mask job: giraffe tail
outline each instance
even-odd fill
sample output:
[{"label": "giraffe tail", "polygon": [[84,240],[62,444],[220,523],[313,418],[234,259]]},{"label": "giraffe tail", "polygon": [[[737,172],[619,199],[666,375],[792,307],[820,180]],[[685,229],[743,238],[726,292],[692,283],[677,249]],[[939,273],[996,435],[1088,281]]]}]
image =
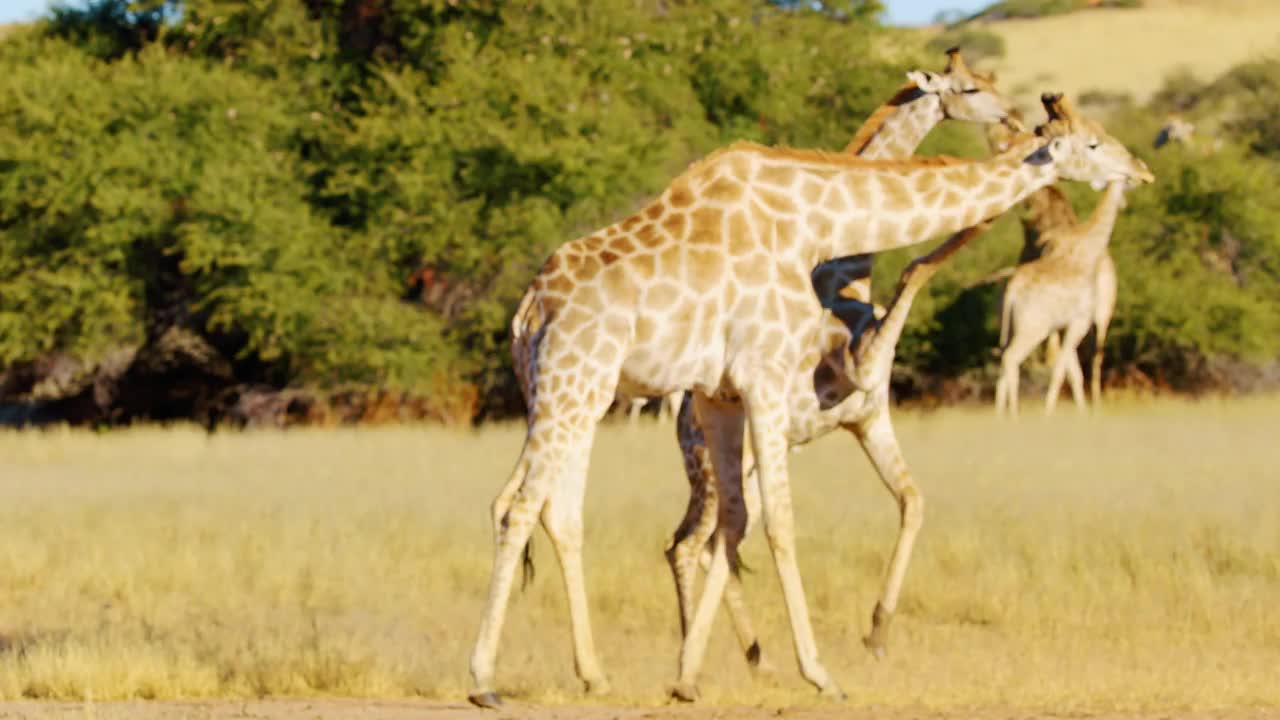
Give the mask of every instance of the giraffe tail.
[{"label": "giraffe tail", "polygon": [[536,575],[532,551],[532,535],[524,547],[522,557],[522,567],[521,590],[524,591],[534,580]]},{"label": "giraffe tail", "polygon": [[540,332],[546,324],[542,310],[536,283],[525,292],[512,318],[510,326],[510,346],[515,374],[527,407],[532,407],[532,392],[536,371],[531,362],[539,342]]}]

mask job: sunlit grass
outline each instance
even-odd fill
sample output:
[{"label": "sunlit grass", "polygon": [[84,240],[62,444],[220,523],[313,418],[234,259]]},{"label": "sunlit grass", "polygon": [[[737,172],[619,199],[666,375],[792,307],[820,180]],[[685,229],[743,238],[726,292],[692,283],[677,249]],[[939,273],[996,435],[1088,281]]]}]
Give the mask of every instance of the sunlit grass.
[{"label": "sunlit grass", "polygon": [[[896,525],[895,508],[852,439],[838,435],[792,456],[800,557],[823,659],[857,703],[950,708],[997,705],[1055,710],[1280,706],[1280,476],[1276,471],[1280,400],[1115,402],[1097,416],[1043,419],[1032,401],[1021,424],[998,422],[986,408],[899,414],[898,432],[927,501],[926,518],[886,661],[876,662],[860,646]],[[512,424],[471,432],[410,428],[207,435],[192,428],[0,433],[0,698],[255,696],[263,694],[462,697],[468,688],[467,658],[481,612],[490,566],[489,502],[515,461],[523,429]],[[660,550],[682,513],[687,490],[670,426],[606,427],[597,439],[588,498],[586,567],[596,634],[619,703],[658,703],[675,674],[679,634],[671,582]],[[539,573],[531,588],[514,596],[498,668],[501,689],[534,702],[584,702],[573,676],[567,617],[554,556],[541,534],[534,539]],[[788,627],[762,536],[745,545],[748,593],[766,648],[782,672],[773,686],[753,683],[724,619],[719,619],[702,686],[708,702],[786,704],[820,702],[794,671]]]}]

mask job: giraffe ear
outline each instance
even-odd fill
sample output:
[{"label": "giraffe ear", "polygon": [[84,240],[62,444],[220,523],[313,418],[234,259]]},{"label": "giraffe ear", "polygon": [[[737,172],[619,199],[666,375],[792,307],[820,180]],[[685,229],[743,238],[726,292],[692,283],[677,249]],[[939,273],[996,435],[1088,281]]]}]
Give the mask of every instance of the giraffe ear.
[{"label": "giraffe ear", "polygon": [[917,88],[923,92],[930,93],[939,93],[947,87],[947,80],[943,76],[927,71],[912,71],[907,73],[908,80],[915,84]]},{"label": "giraffe ear", "polygon": [[1024,158],[1023,162],[1027,164],[1039,166],[1046,165],[1052,162],[1054,158],[1050,150],[1050,146],[1052,142],[1043,145],[1033,153]]}]

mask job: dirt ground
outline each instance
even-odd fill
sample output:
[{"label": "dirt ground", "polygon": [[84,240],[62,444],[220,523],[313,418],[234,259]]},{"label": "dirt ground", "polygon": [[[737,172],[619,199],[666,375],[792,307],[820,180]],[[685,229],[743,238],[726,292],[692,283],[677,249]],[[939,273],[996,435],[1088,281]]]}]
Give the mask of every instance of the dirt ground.
[{"label": "dirt ground", "polygon": [[511,702],[498,712],[480,710],[463,703],[417,700],[370,700],[325,698],[288,700],[132,701],[97,703],[40,702],[0,702],[0,719],[16,718],[40,720],[59,718],[87,718],[147,720],[187,718],[203,720],[237,719],[272,720],[322,720],[344,718],[363,720],[504,720],[516,718],[538,720],[654,720],[661,719],[698,720],[786,718],[797,720],[907,720],[941,718],[969,718],[980,720],[1080,719],[1115,720],[1260,720],[1264,718],[1280,718],[1280,709],[1240,709],[1217,711],[1182,711],[1174,709],[1140,713],[1062,714],[1000,708],[977,708],[970,710],[939,710],[900,708],[860,707],[850,704],[799,708],[704,706],[634,707],[610,706],[536,706]]}]

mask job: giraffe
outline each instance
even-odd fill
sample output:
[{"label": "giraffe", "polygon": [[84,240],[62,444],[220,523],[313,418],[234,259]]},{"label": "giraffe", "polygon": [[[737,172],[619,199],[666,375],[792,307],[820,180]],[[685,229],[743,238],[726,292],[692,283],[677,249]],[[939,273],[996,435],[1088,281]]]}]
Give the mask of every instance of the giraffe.
[{"label": "giraffe", "polygon": [[[884,655],[889,624],[922,517],[922,498],[909,473],[890,421],[889,382],[896,346],[913,300],[950,255],[987,229],[987,222],[954,235],[928,255],[916,259],[901,273],[897,291],[882,317],[870,318],[866,309],[856,309],[851,313],[823,313],[823,328],[818,340],[816,365],[806,364],[790,377],[788,394],[790,423],[787,434],[792,450],[841,427],[854,435],[901,509],[902,525],[882,596],[873,612],[873,628],[863,642],[878,658]],[[675,576],[682,631],[686,635],[692,622],[692,592],[698,559],[709,565],[708,542],[716,528],[719,500],[711,459],[700,428],[692,412],[691,395],[687,395],[678,418],[677,433],[691,487],[690,499],[684,516],[668,547],[667,557]],[[752,669],[773,672],[754,632],[739,586],[736,554],[728,559],[734,572],[725,590],[725,600],[737,638]],[[728,498],[730,514],[746,513],[743,538],[761,509],[750,447],[746,447],[744,465],[748,477],[743,486],[743,498]]]},{"label": "giraffe", "polygon": [[[493,687],[497,646],[516,567],[539,517],[559,558],[570,611],[576,671],[589,693],[608,690],[590,630],[581,558],[583,502],[588,461],[596,426],[618,393],[655,396],[678,390],[694,390],[693,405],[706,439],[722,498],[726,488],[740,493],[743,433],[748,431],[756,464],[765,531],[782,585],[802,676],[828,696],[844,696],[819,659],[795,558],[793,521],[786,463],[787,377],[804,359],[819,328],[820,310],[809,278],[812,267],[832,258],[903,247],[992,218],[1035,190],[1064,177],[1088,181],[1150,178],[1148,169],[1096,126],[1072,124],[1064,109],[1061,118],[989,160],[921,159],[899,162],[872,161],[841,154],[736,143],[693,164],[641,211],[604,229],[561,245],[546,261],[521,300],[512,322],[512,350],[517,377],[528,406],[526,439],[514,469],[491,506],[495,547],[487,604],[471,657],[472,703],[490,708],[501,703]],[[716,533],[716,551],[680,661],[680,684],[692,688],[728,572],[726,544],[741,536],[741,525],[721,516]]]},{"label": "giraffe", "polygon": [[[1026,211],[1021,218],[1024,235],[1024,245],[1017,265],[994,272],[967,287],[1009,278],[1026,265],[1046,255],[1055,254],[1078,239],[1079,220],[1069,200],[1057,186],[1049,186],[1031,194],[1024,203]],[[1115,310],[1118,282],[1114,261],[1104,244],[1101,256],[1095,266],[1091,304],[1094,342],[1090,381],[1090,396],[1095,407],[1101,403],[1101,379],[1106,335]],[[1006,123],[988,127],[988,142],[994,151],[1007,145],[1012,133],[1022,126],[1022,117],[1015,111]],[[1047,333],[1046,366],[1054,367],[1066,332],[1065,328],[1057,328]]]},{"label": "giraffe", "polygon": [[1174,112],[1168,115],[1165,123],[1161,128],[1153,142],[1153,147],[1158,149],[1171,142],[1189,145],[1194,138],[1195,125],[1186,119],[1179,113]]},{"label": "giraffe", "polygon": [[[1038,258],[1048,250],[1048,243],[1055,239],[1070,235],[1052,231],[1072,228],[1078,225],[1079,221],[1071,202],[1057,186],[1049,186],[1031,194],[1024,203],[1025,211],[1020,217],[1023,230],[1024,244],[1016,265],[995,271],[967,285],[966,289],[993,282],[1003,281],[1012,276],[1018,267]],[[1091,380],[1091,400],[1097,406],[1101,401],[1101,371],[1106,333],[1114,313],[1118,288],[1118,280],[1113,258],[1105,250],[1095,277],[1094,340]],[[987,126],[988,142],[993,151],[998,151],[1007,145],[1013,133],[1024,125],[1020,114],[1014,111],[1005,123]],[[1049,333],[1046,345],[1045,365],[1051,368],[1054,364],[1061,345],[1061,329]]]},{"label": "giraffe", "polygon": [[[1015,110],[1011,101],[995,88],[995,76],[972,72],[965,64],[958,47],[947,50],[947,63],[941,75],[919,70],[909,75],[909,82],[869,116],[843,151],[872,160],[910,157],[937,123],[951,119],[987,124],[1003,122]],[[682,632],[686,633],[692,618],[692,592],[699,562],[710,563],[706,543],[715,527],[715,489],[705,443],[691,412],[682,412],[677,419],[679,440],[691,491],[686,513],[665,553],[675,580]],[[848,320],[850,328],[884,320],[886,309],[870,302],[870,255],[860,255],[823,262],[811,273],[815,290],[824,303]],[[762,653],[743,599],[740,579],[736,571],[729,579],[724,601],[748,664],[755,671],[772,672],[772,667]],[[823,423],[823,434],[837,426],[833,420]],[[747,517],[758,516],[758,501],[753,506]],[[749,480],[747,497],[756,497]]]},{"label": "giraffe", "polygon": [[[1065,327],[1061,349],[1053,363],[1045,411],[1053,412],[1066,372],[1070,378],[1073,398],[1078,408],[1085,407],[1082,374],[1076,349],[1091,324],[1098,323],[1098,306],[1105,302],[1114,303],[1114,295],[1108,298],[1099,296],[1099,267],[1107,256],[1106,248],[1119,212],[1124,206],[1125,181],[1112,181],[1087,223],[1050,232],[1047,251],[1039,258],[1018,267],[1006,287],[1001,316],[1001,372],[996,391],[996,409],[1017,415],[1019,366],[1028,353],[1052,332]],[[1093,368],[1094,401],[1100,391],[1101,350],[1105,337],[1105,324],[1099,324]],[[1114,265],[1109,276],[1114,280]]]},{"label": "giraffe", "polygon": [[1221,137],[1214,138],[1210,141],[1197,134],[1195,124],[1184,118],[1179,112],[1172,112],[1167,115],[1165,123],[1161,128],[1153,142],[1153,148],[1158,149],[1170,144],[1180,144],[1186,147],[1196,149],[1202,157],[1212,155],[1221,149],[1224,143]]}]

